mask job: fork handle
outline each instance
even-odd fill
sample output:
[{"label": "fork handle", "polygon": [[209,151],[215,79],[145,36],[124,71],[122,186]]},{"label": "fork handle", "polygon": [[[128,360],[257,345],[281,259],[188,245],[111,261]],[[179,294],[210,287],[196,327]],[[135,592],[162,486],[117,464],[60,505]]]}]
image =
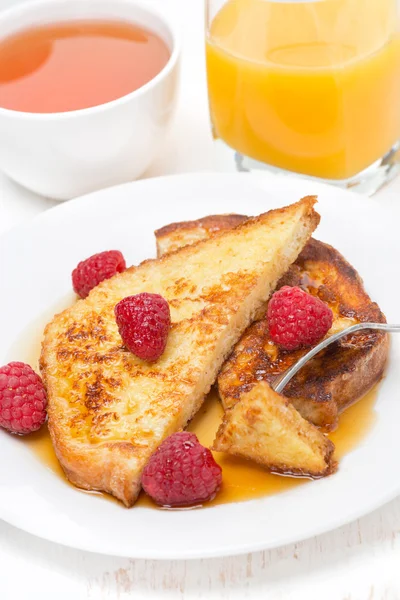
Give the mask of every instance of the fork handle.
[{"label": "fork handle", "polygon": [[323,340],[295,363],[293,366],[288,369],[273,382],[272,387],[276,392],[281,393],[285,387],[297,372],[311,359],[322,350],[334,342],[348,335],[358,331],[367,329],[378,330],[389,332],[400,332],[400,325],[379,323],[360,323],[349,327]]}]

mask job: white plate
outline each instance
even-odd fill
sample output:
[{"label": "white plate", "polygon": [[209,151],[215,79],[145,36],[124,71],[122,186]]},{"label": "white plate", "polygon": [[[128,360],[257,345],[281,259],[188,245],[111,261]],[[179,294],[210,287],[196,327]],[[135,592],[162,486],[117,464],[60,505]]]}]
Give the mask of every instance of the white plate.
[{"label": "white plate", "polygon": [[[400,339],[393,336],[389,371],[380,389],[376,408],[379,420],[363,442],[342,460],[337,474],[276,496],[190,511],[162,511],[141,507],[128,510],[117,504],[79,492],[55,475],[21,441],[0,431],[0,517],[12,524],[49,540],[90,551],[141,558],[163,559],[219,556],[275,547],[333,529],[374,509],[400,493],[400,438],[397,431],[400,418]],[[70,293],[70,272],[79,260],[107,248],[121,248],[129,263],[137,263],[155,252],[153,230],[167,223],[216,213],[237,212],[256,214],[294,201],[307,194],[318,194],[322,221],[316,236],[338,248],[363,275],[367,289],[393,323],[400,318],[400,280],[396,273],[400,251],[398,222],[375,201],[312,182],[273,177],[259,179],[248,175],[215,175],[188,175],[148,180],[98,192],[47,211],[28,224],[5,235],[0,242],[2,297],[0,349],[0,365],[9,359],[10,347],[28,326]]]}]

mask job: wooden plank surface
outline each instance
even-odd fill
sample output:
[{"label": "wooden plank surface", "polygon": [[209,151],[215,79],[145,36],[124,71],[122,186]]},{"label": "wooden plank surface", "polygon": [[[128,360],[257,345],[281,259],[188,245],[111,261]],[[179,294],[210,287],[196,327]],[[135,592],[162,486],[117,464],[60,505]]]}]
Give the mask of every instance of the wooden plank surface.
[{"label": "wooden plank surface", "polygon": [[[0,521],[0,600],[34,599],[49,600],[103,600],[128,599],[139,600],[212,599],[319,600],[400,600],[400,498],[368,516],[328,534],[276,550],[229,558],[191,561],[156,562],[107,557],[78,551],[38,539]],[[203,41],[203,0],[156,0],[168,5],[183,23],[184,51],[182,65],[182,86],[177,115],[166,148],[148,172],[147,176],[188,171],[233,170],[233,165],[216,156],[213,149],[208,120],[202,47]],[[0,230],[4,230],[51,206],[53,202],[38,198],[14,184],[0,174]],[[398,206],[400,195],[400,178],[376,195],[382,205],[389,208]],[[13,0],[0,0],[0,9],[17,1]]]}]

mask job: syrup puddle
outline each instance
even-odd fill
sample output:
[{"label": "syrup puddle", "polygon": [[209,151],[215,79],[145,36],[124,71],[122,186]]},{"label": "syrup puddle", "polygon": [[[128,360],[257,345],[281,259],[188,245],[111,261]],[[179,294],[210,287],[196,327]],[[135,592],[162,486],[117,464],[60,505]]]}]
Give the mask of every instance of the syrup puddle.
[{"label": "syrup puddle", "polygon": [[[309,479],[275,475],[269,473],[256,464],[244,459],[232,457],[223,453],[214,453],[214,457],[223,469],[223,486],[214,500],[206,504],[208,506],[253,499],[278,494],[300,486],[313,483]],[[363,398],[344,412],[341,416],[338,429],[328,436],[336,445],[335,457],[339,460],[358,445],[368,434],[376,421],[376,414],[374,408],[377,395],[377,386]],[[53,311],[47,313],[24,331],[22,336],[12,345],[7,361],[18,360],[26,362],[37,370],[44,327],[54,314],[71,305],[75,298],[71,296],[62,301]],[[188,426],[188,430],[196,433],[201,443],[207,447],[211,446],[223,415],[223,411],[217,391],[213,389],[198,413]],[[25,437],[21,442],[25,444],[43,465],[67,482],[54,452],[47,426],[43,426],[40,431]],[[156,507],[150,499],[142,492],[135,506]],[[110,500],[115,500],[110,496],[97,492],[87,492],[80,490]]]},{"label": "syrup puddle", "polygon": [[44,330],[46,326],[53,318],[57,314],[73,305],[76,301],[76,296],[72,292],[60,300],[50,309],[37,318],[34,322],[27,326],[22,333],[11,346],[7,355],[5,362],[16,361],[21,361],[30,365],[33,369],[39,373],[39,361],[41,350],[41,345],[44,334]]}]

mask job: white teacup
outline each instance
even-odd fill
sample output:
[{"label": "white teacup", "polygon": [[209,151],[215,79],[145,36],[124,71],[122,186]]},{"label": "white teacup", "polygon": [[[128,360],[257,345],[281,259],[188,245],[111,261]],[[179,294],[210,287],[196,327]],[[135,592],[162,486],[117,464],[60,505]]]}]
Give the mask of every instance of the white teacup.
[{"label": "white teacup", "polygon": [[0,14],[0,26],[1,38],[39,24],[85,19],[122,20],[138,24],[158,34],[167,44],[171,52],[168,63],[159,74],[141,88],[116,100],[91,108],[62,113],[27,113],[0,108],[0,167],[8,176],[27,188],[41,195],[61,200],[67,199],[105,187],[133,180],[141,175],[151,163],[160,147],[165,132],[173,111],[177,94],[179,44],[176,32],[165,15],[153,7],[146,6],[145,0],[40,0],[16,6]]}]

